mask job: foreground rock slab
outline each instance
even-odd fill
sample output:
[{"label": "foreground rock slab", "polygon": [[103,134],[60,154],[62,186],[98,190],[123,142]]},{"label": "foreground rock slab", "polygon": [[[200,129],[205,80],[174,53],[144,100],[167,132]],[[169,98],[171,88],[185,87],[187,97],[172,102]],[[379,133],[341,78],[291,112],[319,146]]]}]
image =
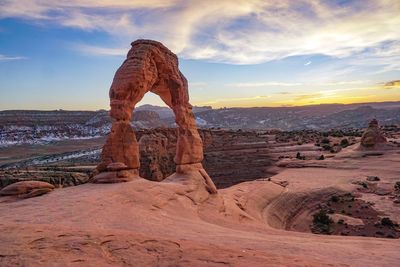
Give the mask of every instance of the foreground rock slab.
[{"label": "foreground rock slab", "polygon": [[[338,192],[356,191],[359,186],[352,183],[356,177],[366,177],[378,173],[382,183],[393,184],[398,176],[399,153],[391,152],[378,158],[362,157],[354,161],[343,159],[326,160],[326,168],[306,167],[286,170],[268,180],[260,180],[238,184],[228,188],[219,190],[219,194],[211,194],[207,189],[206,180],[199,171],[189,170],[184,174],[176,173],[159,183],[138,178],[129,182],[104,185],[90,183],[57,190],[41,197],[11,201],[0,198],[0,266],[189,266],[389,266],[397,266],[400,261],[400,243],[398,239],[345,236],[315,235],[308,232],[288,231],[296,228],[307,227],[307,209],[318,204],[320,200]],[[387,213],[394,211],[391,218],[399,222],[399,208],[390,201],[370,193],[362,194],[362,199],[376,203],[373,207]],[[347,214],[346,221],[354,218]],[[286,186],[280,185],[285,180]]]}]

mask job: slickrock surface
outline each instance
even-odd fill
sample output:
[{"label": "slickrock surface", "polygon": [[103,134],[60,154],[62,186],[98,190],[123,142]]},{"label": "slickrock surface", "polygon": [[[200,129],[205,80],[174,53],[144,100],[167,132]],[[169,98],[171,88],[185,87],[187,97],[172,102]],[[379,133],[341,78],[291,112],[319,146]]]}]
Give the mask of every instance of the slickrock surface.
[{"label": "slickrock surface", "polygon": [[[348,191],[356,195],[356,200],[374,201],[373,208],[395,221],[399,221],[400,207],[388,198],[362,191],[356,181],[366,181],[366,177],[379,175],[378,187],[392,186],[399,178],[400,151],[392,151],[381,156],[352,159],[334,158],[326,160],[326,168],[312,168],[306,166],[300,169],[288,169],[275,176],[271,177],[271,181],[261,180],[243,183],[221,190],[216,194],[210,194],[204,185],[204,179],[196,172],[185,174],[176,174],[162,182],[156,182],[140,179],[125,183],[111,184],[88,184],[55,190],[50,194],[34,198],[20,200],[4,197],[0,199],[0,266],[26,265],[33,266],[53,265],[58,266],[120,266],[125,265],[146,266],[288,266],[397,266],[400,261],[400,243],[398,239],[346,236],[315,235],[309,232],[309,215],[325,198]],[[345,214],[349,222],[356,221],[355,215]]]}]

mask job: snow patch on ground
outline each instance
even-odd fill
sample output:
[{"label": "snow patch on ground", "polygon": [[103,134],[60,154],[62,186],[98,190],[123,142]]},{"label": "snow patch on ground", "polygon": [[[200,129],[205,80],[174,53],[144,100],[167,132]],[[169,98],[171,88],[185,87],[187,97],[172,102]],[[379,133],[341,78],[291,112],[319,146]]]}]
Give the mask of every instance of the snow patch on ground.
[{"label": "snow patch on ground", "polygon": [[197,116],[196,120],[196,124],[199,126],[206,126],[208,124],[207,121],[201,118],[198,118]]}]

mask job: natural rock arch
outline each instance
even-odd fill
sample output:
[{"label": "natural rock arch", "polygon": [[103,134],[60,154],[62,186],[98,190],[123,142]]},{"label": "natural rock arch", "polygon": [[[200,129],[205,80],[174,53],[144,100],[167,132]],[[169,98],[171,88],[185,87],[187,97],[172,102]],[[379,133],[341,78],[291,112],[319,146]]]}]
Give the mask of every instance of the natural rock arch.
[{"label": "natural rock arch", "polygon": [[159,42],[148,40],[138,40],[132,43],[132,47],[128,53],[126,59],[115,74],[109,93],[111,110],[110,115],[114,120],[110,134],[103,148],[101,162],[97,167],[98,174],[94,177],[94,182],[113,182],[128,181],[137,176],[140,163],[138,143],[130,123],[135,106],[147,92],[152,92],[160,96],[163,101],[173,110],[178,128],[178,137],[176,153],[174,160],[177,165],[177,172],[184,172],[192,170],[199,170],[206,175],[201,163],[203,159],[203,144],[196,127],[195,119],[189,101],[188,84],[186,79],[179,69],[177,56]]}]

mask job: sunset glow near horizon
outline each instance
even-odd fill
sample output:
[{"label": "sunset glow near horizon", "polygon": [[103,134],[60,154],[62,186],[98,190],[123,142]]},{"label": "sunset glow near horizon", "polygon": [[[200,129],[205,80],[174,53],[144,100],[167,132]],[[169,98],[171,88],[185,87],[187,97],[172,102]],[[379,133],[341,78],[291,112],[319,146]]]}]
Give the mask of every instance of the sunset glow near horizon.
[{"label": "sunset glow near horizon", "polygon": [[[108,109],[108,90],[115,72],[123,61],[133,40],[141,38],[159,40],[177,54],[180,60],[180,69],[189,81],[190,98],[193,105],[218,107],[285,106],[392,101],[400,101],[400,0],[330,1],[306,0],[238,1],[226,0],[217,1],[149,0],[145,1],[111,0],[96,1],[88,0],[53,1],[49,0],[0,0],[0,110],[11,109],[56,109],[85,110]],[[164,105],[157,96],[148,94],[140,104]]]}]

